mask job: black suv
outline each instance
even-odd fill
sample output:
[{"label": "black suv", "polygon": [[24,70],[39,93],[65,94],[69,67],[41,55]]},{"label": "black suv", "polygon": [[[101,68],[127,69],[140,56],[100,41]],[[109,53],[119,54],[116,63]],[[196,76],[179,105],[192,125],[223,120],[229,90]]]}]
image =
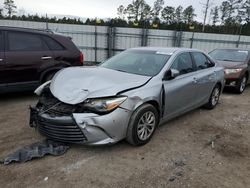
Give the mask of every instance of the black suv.
[{"label": "black suv", "polygon": [[50,31],[35,30],[31,29],[8,27],[0,27],[0,93],[6,92],[17,91],[32,90],[45,81],[50,80],[57,71],[63,68],[71,66],[79,66],[83,64],[83,55],[71,40],[71,38],[54,33]]}]

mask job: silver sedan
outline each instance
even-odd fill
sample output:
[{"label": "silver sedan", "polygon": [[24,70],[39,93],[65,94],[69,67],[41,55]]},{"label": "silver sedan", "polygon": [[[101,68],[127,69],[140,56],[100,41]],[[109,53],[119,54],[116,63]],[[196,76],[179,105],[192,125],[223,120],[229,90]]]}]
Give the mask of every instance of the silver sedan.
[{"label": "silver sedan", "polygon": [[223,68],[215,63],[215,61],[202,51],[190,49],[172,48],[154,48],[147,47],[143,48],[135,48],[127,50],[107,60],[98,66],[94,67],[76,67],[63,69],[56,74],[52,80],[40,86],[35,92],[40,98],[36,106],[31,108],[30,117],[30,126],[35,127],[44,135],[50,139],[63,142],[95,145],[112,144],[124,139],[132,145],[142,145],[147,143],[153,135],[158,125],[196,108],[203,106],[209,109],[213,109],[217,105],[222,90],[224,86],[224,73]]}]

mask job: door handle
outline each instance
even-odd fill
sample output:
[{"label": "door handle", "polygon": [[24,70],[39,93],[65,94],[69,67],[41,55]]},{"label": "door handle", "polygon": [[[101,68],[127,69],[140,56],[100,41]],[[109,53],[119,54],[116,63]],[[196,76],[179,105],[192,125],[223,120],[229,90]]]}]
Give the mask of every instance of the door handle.
[{"label": "door handle", "polygon": [[43,60],[48,60],[53,58],[50,56],[44,56],[40,58]]}]

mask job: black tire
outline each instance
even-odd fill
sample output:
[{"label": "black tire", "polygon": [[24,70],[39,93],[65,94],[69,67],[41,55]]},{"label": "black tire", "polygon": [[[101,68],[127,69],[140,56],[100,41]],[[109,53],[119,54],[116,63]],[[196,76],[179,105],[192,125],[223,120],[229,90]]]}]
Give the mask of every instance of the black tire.
[{"label": "black tire", "polygon": [[[149,142],[154,133],[157,126],[159,122],[159,115],[155,107],[150,104],[144,104],[139,107],[136,110],[132,115],[130,119],[129,125],[127,131],[126,141],[130,144],[136,146],[140,146],[145,144]],[[139,124],[143,118],[147,117],[147,114],[150,119],[149,118],[145,118],[150,120],[151,122],[154,116],[154,126],[153,126],[149,124],[140,124],[140,127]],[[143,137],[143,135],[144,135],[146,139],[145,139],[141,139],[139,135],[141,131],[144,131],[141,136]],[[146,134],[148,137],[146,138]],[[145,120],[144,118],[143,122]],[[152,129],[150,128],[151,126],[152,128]]]},{"label": "black tire", "polygon": [[219,84],[216,84],[216,85],[213,89],[209,99],[209,102],[203,106],[207,109],[210,110],[211,110],[215,108],[219,101],[220,96],[221,92],[221,88]]},{"label": "black tire", "polygon": [[247,83],[247,78],[248,80],[247,75],[245,75],[237,82],[236,86],[235,90],[236,88],[236,93],[241,94],[243,93],[246,87]]}]

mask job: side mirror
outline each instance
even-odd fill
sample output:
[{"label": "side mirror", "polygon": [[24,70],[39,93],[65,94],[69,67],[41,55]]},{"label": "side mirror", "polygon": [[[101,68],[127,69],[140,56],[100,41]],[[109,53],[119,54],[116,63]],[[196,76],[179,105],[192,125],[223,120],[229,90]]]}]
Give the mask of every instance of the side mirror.
[{"label": "side mirror", "polygon": [[164,76],[163,80],[171,80],[175,78],[180,75],[180,72],[178,70],[174,69],[171,69],[167,71]]}]

